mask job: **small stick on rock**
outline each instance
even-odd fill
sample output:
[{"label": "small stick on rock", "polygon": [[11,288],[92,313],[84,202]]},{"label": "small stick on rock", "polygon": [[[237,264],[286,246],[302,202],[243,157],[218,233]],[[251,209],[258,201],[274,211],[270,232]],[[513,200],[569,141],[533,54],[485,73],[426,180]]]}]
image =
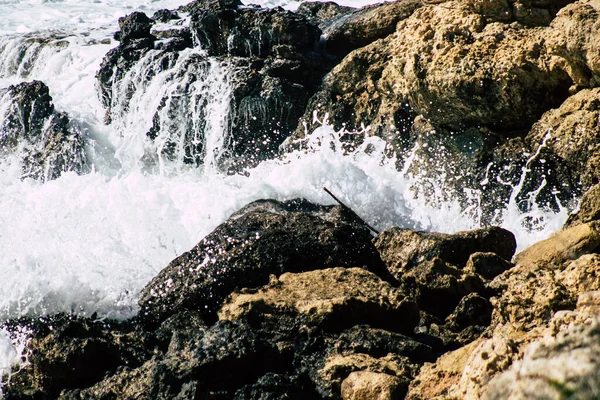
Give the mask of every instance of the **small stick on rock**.
[{"label": "small stick on rock", "polygon": [[323,187],[324,191],[328,194],[338,203],[343,207],[348,210],[367,226],[368,228],[376,234],[379,234],[379,231],[378,231],[371,226],[366,222],[355,212],[341,201],[329,190],[325,187]]}]

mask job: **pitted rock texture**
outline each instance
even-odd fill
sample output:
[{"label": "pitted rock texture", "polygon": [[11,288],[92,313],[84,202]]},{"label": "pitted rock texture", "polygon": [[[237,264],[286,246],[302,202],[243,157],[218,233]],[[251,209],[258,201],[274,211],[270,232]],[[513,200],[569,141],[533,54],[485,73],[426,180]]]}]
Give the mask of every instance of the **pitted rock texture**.
[{"label": "pitted rock texture", "polygon": [[383,281],[374,274],[359,268],[336,268],[306,272],[299,274],[286,273],[274,279],[267,285],[256,291],[233,293],[219,312],[219,320],[235,320],[241,318],[258,321],[263,315],[292,314],[300,314],[305,316],[314,324],[321,326],[327,330],[338,330],[357,325],[366,324],[372,327],[411,334],[418,322],[419,316],[416,304],[407,299],[407,294]]}]

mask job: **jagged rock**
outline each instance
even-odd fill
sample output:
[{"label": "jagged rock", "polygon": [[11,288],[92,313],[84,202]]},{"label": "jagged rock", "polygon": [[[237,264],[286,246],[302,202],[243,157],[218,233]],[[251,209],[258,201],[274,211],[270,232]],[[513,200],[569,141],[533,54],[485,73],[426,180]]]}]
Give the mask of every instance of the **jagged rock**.
[{"label": "jagged rock", "polygon": [[219,319],[224,320],[246,319],[256,321],[281,314],[300,314],[307,318],[307,323],[320,326],[329,331],[337,331],[360,324],[367,324],[372,327],[385,329],[397,332],[411,333],[419,320],[417,305],[406,299],[406,294],[369,272],[359,268],[335,268],[312,271],[298,274],[287,273],[275,278],[266,286],[256,291],[244,291],[231,295],[219,312]]},{"label": "jagged rock", "polygon": [[[180,9],[191,14],[189,27],[181,25],[183,21],[159,16],[153,21],[140,13],[128,15],[123,21],[124,40],[106,55],[97,74],[101,99],[106,111],[105,122],[127,124],[127,115],[135,108],[136,94],[158,79],[162,85],[178,82],[163,93],[153,109],[143,111],[151,115],[146,136],[150,140],[142,160],[147,168],[156,167],[163,158],[200,166],[214,149],[206,149],[206,136],[220,134],[225,137],[227,148],[210,162],[222,170],[234,172],[277,154],[279,146],[296,128],[308,98],[316,91],[324,73],[330,69],[334,60],[325,55],[318,47],[321,31],[317,26],[300,15],[279,9],[262,9],[254,7],[238,7],[239,2],[199,1]],[[218,102],[221,124],[214,126],[214,103]],[[190,116],[194,116],[187,124],[181,123]],[[120,98],[112,98],[117,91]],[[192,52],[191,48],[203,51]]]},{"label": "jagged rock", "polygon": [[367,6],[349,13],[345,13],[340,16],[320,25],[326,40],[325,44],[327,51],[333,54],[344,56],[353,50],[367,45],[377,40],[382,39],[395,32],[397,23],[411,15],[415,10],[423,5],[420,0],[403,0]]},{"label": "jagged rock", "polygon": [[181,18],[177,13],[171,10],[166,9],[162,9],[155,12],[152,17],[152,20],[165,23],[170,21],[173,20],[177,20]]},{"label": "jagged rock", "polygon": [[376,373],[368,371],[357,371],[352,373],[342,382],[341,389],[341,395],[343,400],[389,400],[402,399],[406,393],[406,382],[392,375],[381,373]]},{"label": "jagged rock", "polygon": [[318,1],[306,1],[301,3],[296,11],[296,13],[304,16],[310,20],[317,22],[319,28],[323,31],[326,27],[330,25],[339,18],[351,12],[356,10],[356,8],[346,6],[342,6],[334,2],[328,1],[324,2]]},{"label": "jagged rock", "polygon": [[401,334],[371,327],[366,325],[358,325],[342,332],[335,340],[332,346],[332,351],[338,354],[345,354],[362,353],[377,358],[383,357],[391,353],[407,357],[412,361],[420,363],[430,359],[434,356],[430,347]]},{"label": "jagged rock", "polygon": [[551,265],[559,266],[569,260],[576,259],[582,255],[593,252],[600,244],[600,228],[596,222],[592,222],[586,224],[578,225],[556,233],[547,239],[536,243],[518,254],[514,258],[515,264],[531,265],[535,264],[552,266]]},{"label": "jagged rock", "polygon": [[24,326],[32,331],[28,346],[29,354],[28,359],[29,363],[12,376],[9,385],[3,389],[4,399],[34,398],[39,399],[55,399],[63,389],[85,388],[103,379],[106,374],[114,373],[119,366],[136,367],[151,356],[154,347],[158,344],[151,334],[142,331],[129,324],[106,323],[86,318],[80,318],[61,314],[50,317],[44,317],[38,320],[14,321],[14,326]]},{"label": "jagged rock", "polygon": [[152,21],[145,13],[136,11],[124,17],[119,18],[119,25],[120,31],[115,34],[115,38],[125,44],[137,39],[152,39],[150,32]]},{"label": "jagged rock", "polygon": [[568,72],[575,85],[581,88],[592,88],[598,85],[600,77],[600,50],[597,45],[600,32],[597,22],[600,9],[598,2],[594,0],[576,1],[563,8],[552,22],[551,27],[547,35],[547,45],[549,49]]},{"label": "jagged rock", "polygon": [[599,220],[600,218],[600,185],[595,185],[586,192],[584,194],[580,201],[579,208],[576,213],[570,215],[565,224],[564,228],[567,228],[586,223]]},{"label": "jagged rock", "polygon": [[192,249],[174,260],[145,287],[140,294],[141,316],[151,321],[160,321],[181,310],[190,309],[200,311],[210,320],[215,314],[224,299],[237,288],[259,287],[267,283],[271,274],[279,275],[285,272],[299,272],[336,266],[365,267],[387,278],[387,273],[376,250],[372,244],[369,230],[351,217],[344,216],[344,209],[337,207],[318,206],[303,200],[280,202],[272,200],[264,200],[252,203],[231,216],[229,220],[219,226]]},{"label": "jagged rock", "polygon": [[192,21],[190,27],[199,41],[200,47],[213,55],[227,55],[243,57],[255,57],[265,58],[269,56],[277,46],[289,46],[299,53],[306,53],[314,50],[321,33],[318,27],[309,22],[302,16],[279,9],[259,9],[250,8],[237,10],[219,9],[214,10],[208,9],[204,10],[200,9],[193,13]]},{"label": "jagged rock", "polygon": [[[344,122],[346,129],[359,129],[361,124],[370,125],[373,134],[390,138],[406,136],[414,115],[421,114],[437,126],[460,132],[470,127],[486,127],[498,133],[513,132],[528,128],[546,111],[563,103],[573,82],[544,46],[545,32],[540,29],[527,29],[519,25],[489,23],[468,4],[453,1],[438,5],[426,5],[417,9],[411,16],[399,22],[395,33],[349,55],[326,76],[323,90],[312,98],[307,109],[311,110],[319,104],[329,113],[330,121],[338,130]],[[308,113],[304,118],[307,123],[311,122]]]},{"label": "jagged rock", "polygon": [[592,326],[579,325],[559,334],[555,337],[543,339],[531,345],[525,353],[523,360],[515,362],[509,370],[494,378],[489,384],[482,398],[487,400],[513,398],[544,399],[561,399],[569,397],[584,399],[597,398],[600,393],[598,382],[600,378],[599,369],[600,348],[599,344],[600,328],[596,319]]},{"label": "jagged rock", "polygon": [[23,178],[32,178],[44,181],[58,178],[63,172],[72,171],[83,173],[88,171],[81,132],[71,124],[66,114],[55,111],[48,88],[42,81],[33,81],[10,86],[2,96],[2,104],[8,104],[3,115],[0,115],[0,154],[17,153],[22,160]]},{"label": "jagged rock", "polygon": [[255,383],[244,387],[240,389],[235,393],[234,400],[278,400],[283,398],[293,400],[316,399],[320,398],[310,383],[298,378],[290,378],[285,375],[269,373],[262,377]]},{"label": "jagged rock", "polygon": [[448,395],[449,389],[460,380],[463,370],[468,363],[470,354],[480,344],[482,340],[471,342],[462,348],[443,354],[435,363],[425,363],[419,373],[411,383],[406,398],[408,400],[418,400],[435,399]]},{"label": "jagged rock", "polygon": [[477,274],[487,280],[491,280],[500,274],[513,267],[513,264],[494,253],[488,252],[478,252],[471,254],[463,271],[465,271]]},{"label": "jagged rock", "polygon": [[282,359],[275,347],[242,322],[222,321],[209,328],[198,330],[185,340],[170,344],[168,351],[161,355],[156,355],[136,369],[122,368],[115,374],[87,389],[67,393],[64,399],[140,398],[144,399],[167,398],[202,398],[210,393],[226,393],[228,398],[239,388],[254,381],[269,371],[277,371],[281,369]]},{"label": "jagged rock", "polygon": [[448,326],[455,331],[461,331],[470,327],[478,326],[482,327],[486,327],[490,325],[493,308],[489,301],[485,298],[475,293],[470,293],[462,298],[451,315],[450,314],[446,319]]},{"label": "jagged rock", "polygon": [[442,319],[448,316],[460,302],[463,297],[471,293],[478,292],[485,292],[484,282],[479,276],[466,272],[446,263],[441,258],[436,258],[422,262],[401,275],[397,275],[402,282],[410,287],[416,287],[419,309]]},{"label": "jagged rock", "polygon": [[504,259],[510,260],[516,250],[516,241],[512,233],[499,227],[493,227],[450,234],[420,232],[394,227],[379,234],[374,241],[375,246],[380,253],[382,259],[390,271],[398,278],[424,261],[432,260],[437,257],[444,261],[463,269],[472,254],[480,252],[493,252]]}]

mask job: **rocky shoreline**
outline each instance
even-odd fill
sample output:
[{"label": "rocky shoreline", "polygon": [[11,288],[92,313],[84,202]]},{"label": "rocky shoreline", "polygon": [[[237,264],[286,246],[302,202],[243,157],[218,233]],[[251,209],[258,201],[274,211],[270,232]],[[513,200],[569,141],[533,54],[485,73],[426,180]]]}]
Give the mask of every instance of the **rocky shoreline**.
[{"label": "rocky shoreline", "polygon": [[[29,333],[27,362],[11,373],[2,389],[5,399],[409,399],[598,398],[600,283],[600,188],[598,176],[600,133],[600,24],[600,2],[593,0],[479,0],[435,1],[401,0],[356,10],[331,3],[303,3],[297,13],[240,6],[237,2],[199,0],[179,10],[162,10],[151,18],[138,11],[120,19],[119,46],[107,53],[97,77],[108,123],[124,109],[131,92],[116,101],[114,88],[140,61],[151,58],[160,68],[176,70],[179,60],[185,59],[186,84],[192,85],[218,63],[233,75],[229,154],[219,162],[229,174],[292,148],[302,147],[306,130],[314,127],[313,110],[326,112],[335,129],[357,130],[370,125],[369,134],[385,138],[401,167],[408,150],[421,161],[411,166],[425,176],[439,175],[439,166],[463,172],[446,183],[460,196],[464,188],[482,188],[485,228],[451,234],[421,232],[395,227],[376,234],[345,206],[321,206],[299,198],[285,202],[265,199],[243,207],[190,250],[173,260],[140,292],[138,317],[126,322],[63,314],[6,321],[6,330]],[[0,141],[3,152],[13,152],[24,139],[24,177],[53,180],[65,171],[87,172],[82,136],[66,115],[55,110],[47,88],[41,81],[12,86],[1,96],[10,96],[14,118],[7,118]],[[498,208],[514,195],[523,209],[534,204],[557,209],[583,194],[578,209],[557,234],[516,254],[514,234],[493,226]],[[201,164],[205,143],[183,131],[185,163]],[[166,116],[177,118],[177,104],[165,102],[146,137],[154,142]],[[187,58],[186,50],[198,45],[207,56]],[[163,156],[177,156],[167,137]],[[361,137],[347,135],[347,146],[356,147]],[[179,13],[189,15],[190,26],[181,26]],[[148,154],[147,165],[157,162]]]}]

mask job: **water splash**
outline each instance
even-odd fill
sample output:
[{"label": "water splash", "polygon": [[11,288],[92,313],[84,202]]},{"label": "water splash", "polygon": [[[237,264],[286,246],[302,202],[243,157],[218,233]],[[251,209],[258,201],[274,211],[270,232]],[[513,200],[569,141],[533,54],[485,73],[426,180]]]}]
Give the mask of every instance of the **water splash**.
[{"label": "water splash", "polygon": [[208,173],[217,169],[227,148],[226,143],[230,131],[229,118],[232,91],[227,68],[216,58],[208,58],[201,50],[185,49],[173,60],[172,54],[152,49],[121,78],[112,82],[111,124],[113,131],[120,133],[123,138],[118,148],[116,157],[126,169],[151,167],[158,163],[160,174],[179,173],[185,164],[203,165]]},{"label": "water splash", "polygon": [[10,331],[5,328],[0,328],[0,398],[2,398],[2,387],[10,381],[12,376],[16,374],[28,365],[29,353],[27,349],[30,339],[31,332],[26,328],[22,327],[18,327]]}]

